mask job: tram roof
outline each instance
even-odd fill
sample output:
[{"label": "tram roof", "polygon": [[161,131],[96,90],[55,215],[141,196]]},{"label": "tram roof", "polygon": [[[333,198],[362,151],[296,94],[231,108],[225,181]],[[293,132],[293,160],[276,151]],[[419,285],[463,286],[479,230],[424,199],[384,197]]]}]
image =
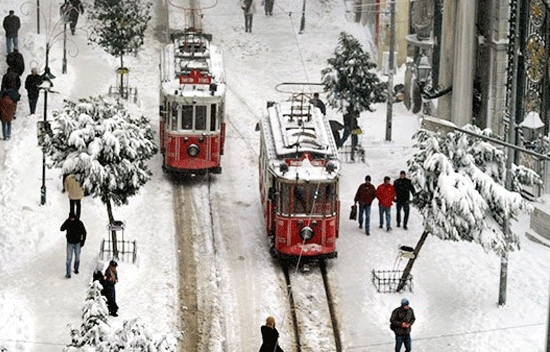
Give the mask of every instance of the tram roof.
[{"label": "tram roof", "polygon": [[[310,169],[306,172],[311,179],[321,179],[334,178],[340,166],[336,144],[328,121],[318,108],[308,103],[302,104],[298,101],[290,100],[273,104],[268,109],[268,114],[261,119],[261,125],[263,130],[266,153],[272,168],[282,176],[295,179],[297,174],[304,176],[305,169]],[[288,171],[278,171],[280,163],[286,160],[298,160],[302,162],[290,163]],[[327,172],[325,165],[330,161],[335,168],[335,172]],[[306,161],[305,155],[309,156]],[[323,167],[319,166],[322,161]]]},{"label": "tram roof", "polygon": [[180,83],[180,76],[189,76],[191,71],[200,72],[200,77],[210,77],[211,83],[216,83],[218,91],[216,95],[225,94],[225,71],[223,61],[223,55],[220,49],[211,43],[209,35],[200,35],[196,33],[182,34],[173,37],[173,42],[165,46],[161,59],[161,72],[162,88],[166,94],[173,95],[180,95],[206,96],[211,94],[209,84],[199,83]]}]

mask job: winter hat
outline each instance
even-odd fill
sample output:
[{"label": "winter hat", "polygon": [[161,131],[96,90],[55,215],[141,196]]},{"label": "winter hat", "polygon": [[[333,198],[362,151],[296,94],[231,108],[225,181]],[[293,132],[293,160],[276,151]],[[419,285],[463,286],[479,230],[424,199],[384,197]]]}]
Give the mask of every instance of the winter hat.
[{"label": "winter hat", "polygon": [[69,218],[76,218],[76,215],[72,212],[69,213]]},{"label": "winter hat", "polygon": [[114,267],[118,266],[118,264],[115,260],[111,260],[110,263],[111,266],[116,266]]},{"label": "winter hat", "polygon": [[407,298],[403,298],[401,301],[401,307],[408,306],[409,304],[409,300]]},{"label": "winter hat", "polygon": [[99,261],[96,266],[96,271],[101,272],[102,272],[104,268],[104,264],[103,263]]}]

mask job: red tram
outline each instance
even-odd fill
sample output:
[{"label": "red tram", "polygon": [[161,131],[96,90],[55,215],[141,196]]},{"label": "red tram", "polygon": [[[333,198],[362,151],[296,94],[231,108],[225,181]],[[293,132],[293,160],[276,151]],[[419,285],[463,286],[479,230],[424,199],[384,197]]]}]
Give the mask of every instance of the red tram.
[{"label": "red tram", "polygon": [[164,47],[161,58],[160,127],[160,141],[163,158],[163,171],[188,174],[211,172],[221,174],[221,157],[224,151],[225,129],[224,113],[226,87],[222,52],[211,43],[212,36],[192,29],[188,29],[182,33],[172,34],[172,42]]},{"label": "red tram", "polygon": [[337,257],[336,240],[339,235],[339,216],[340,212],[339,189],[339,170],[340,166],[336,145],[328,121],[316,106],[310,105],[310,95],[305,93],[296,93],[287,101],[277,103],[267,102],[267,114],[260,119],[259,126],[261,136],[259,162],[259,182],[267,235],[270,237],[272,254],[284,260],[295,258],[309,259],[332,258]]}]

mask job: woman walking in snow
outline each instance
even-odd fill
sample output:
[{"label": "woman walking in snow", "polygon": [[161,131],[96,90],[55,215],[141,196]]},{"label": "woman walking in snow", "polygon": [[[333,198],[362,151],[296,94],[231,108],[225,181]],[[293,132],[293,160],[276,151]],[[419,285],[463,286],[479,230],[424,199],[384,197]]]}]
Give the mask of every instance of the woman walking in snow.
[{"label": "woman walking in snow", "polygon": [[104,293],[107,299],[107,303],[110,315],[115,317],[119,315],[117,313],[118,309],[118,305],[116,303],[115,285],[118,281],[117,267],[118,265],[115,260],[111,260],[108,267],[105,272],[105,276]]}]

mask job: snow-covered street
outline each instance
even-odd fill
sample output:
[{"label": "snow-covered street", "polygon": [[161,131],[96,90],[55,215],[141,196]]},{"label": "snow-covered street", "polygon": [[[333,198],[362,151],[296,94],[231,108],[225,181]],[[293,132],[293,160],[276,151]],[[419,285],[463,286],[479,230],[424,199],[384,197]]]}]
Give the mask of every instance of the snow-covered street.
[{"label": "snow-covered street", "polygon": [[[162,155],[156,155],[149,164],[154,176],[126,206],[114,208],[115,217],[126,222],[125,238],[138,241],[138,262],[120,261],[117,297],[120,317],[110,318],[109,324],[120,326],[124,320],[140,317],[153,333],[180,333],[197,343],[197,352],[257,351],[261,343],[260,327],[268,315],[276,317],[281,347],[287,352],[295,350],[282,269],[270,257],[258,187],[259,134],[254,129],[260,115],[265,112],[266,102],[286,98],[273,87],[282,82],[318,82],[342,30],[352,34],[370,51],[373,42],[362,26],[348,21],[343,0],[307,0],[305,33],[299,34],[302,1],[276,0],[273,16],[267,17],[260,10],[254,17],[252,33],[244,33],[244,18],[237,0],[225,0],[203,11],[203,31],[213,35],[213,42],[223,49],[228,86],[226,101],[227,136],[222,174],[187,182],[177,182],[161,171]],[[378,228],[378,205],[373,203],[370,237],[347,217],[357,188],[368,173],[378,186],[386,175],[396,179],[400,170],[407,170],[407,160],[413,153],[413,135],[420,127],[419,118],[399,103],[394,105],[392,142],[385,142],[386,104],[376,104],[374,113],[363,113],[358,121],[363,130],[360,142],[366,151],[366,162],[342,163],[340,187],[341,213],[338,257],[328,262],[329,277],[336,298],[344,351],[393,351],[394,337],[389,327],[389,316],[404,296],[409,299],[417,320],[412,329],[413,351],[466,351],[539,352],[544,351],[550,286],[550,247],[526,239],[530,216],[523,216],[512,228],[521,238],[521,250],[509,255],[507,305],[498,307],[500,258],[474,244],[428,238],[413,270],[413,291],[400,294],[378,293],[372,282],[372,270],[404,269],[406,260],[396,263],[399,245],[415,246],[423,231],[422,218],[413,207],[407,232],[399,227],[389,233]],[[43,94],[39,98],[37,114],[30,117],[25,91],[22,96],[10,141],[0,140],[0,345],[9,351],[59,352],[70,342],[69,325],[80,325],[81,308],[97,261],[101,240],[107,237],[107,211],[99,199],[84,198],[81,217],[88,230],[88,239],[82,253],[81,274],[65,279],[65,234],[58,230],[68,213],[68,197],[61,192],[61,170],[46,170],[47,202],[41,207],[40,196],[42,154],[36,139],[36,122],[43,118]],[[53,45],[50,60],[56,93],[49,95],[48,110],[60,109],[64,99],[75,100],[93,95],[105,95],[114,83],[117,60],[99,48],[87,44],[84,30],[68,38],[76,56],[68,58],[68,74],[61,74],[62,42]],[[167,12],[179,19],[182,11],[170,4],[184,6],[185,0],[155,0],[144,46],[125,62],[130,69],[130,85],[138,88],[138,105],[133,107],[151,120],[153,130],[158,132],[159,56]],[[29,69],[34,64],[43,70],[46,34],[36,35],[36,7],[10,0],[0,3],[0,14],[14,8],[25,25],[20,32],[20,48]],[[320,322],[307,336],[318,336],[321,344],[327,322]],[[57,2],[52,1],[52,21],[58,19]],[[341,115],[329,108],[328,118],[341,120]],[[187,296],[185,286],[196,288],[194,295]],[[299,287],[308,290],[306,273]],[[180,266],[193,259],[195,268]],[[184,235],[192,236],[192,243],[181,240]],[[190,345],[180,341],[180,351]],[[40,1],[46,10],[50,0]],[[198,316],[185,313],[192,309]]]}]

